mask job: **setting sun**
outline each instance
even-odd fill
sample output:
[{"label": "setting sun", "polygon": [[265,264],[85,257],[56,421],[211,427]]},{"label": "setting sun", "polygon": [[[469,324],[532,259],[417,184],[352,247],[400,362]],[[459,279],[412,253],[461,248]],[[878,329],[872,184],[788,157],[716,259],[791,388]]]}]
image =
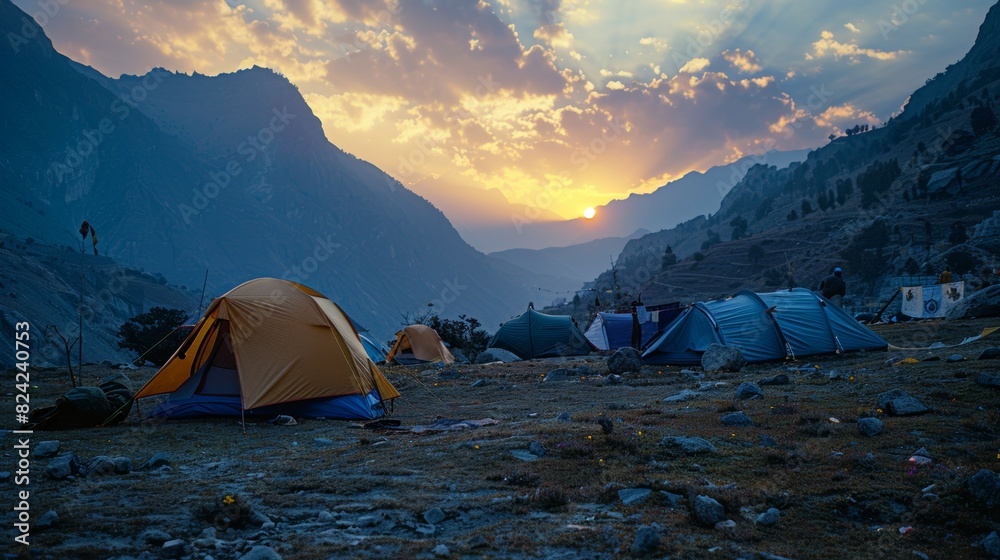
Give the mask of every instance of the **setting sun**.
[{"label": "setting sun", "polygon": [[584,210],[583,215],[586,219],[591,219],[596,215],[596,211],[593,207],[589,207]]}]

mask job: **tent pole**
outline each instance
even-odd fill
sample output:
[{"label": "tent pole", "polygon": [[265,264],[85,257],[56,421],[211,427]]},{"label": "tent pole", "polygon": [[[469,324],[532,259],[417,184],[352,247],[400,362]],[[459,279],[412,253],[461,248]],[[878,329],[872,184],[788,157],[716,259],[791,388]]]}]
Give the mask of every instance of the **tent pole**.
[{"label": "tent pole", "polygon": [[241,421],[243,433],[244,436],[248,435],[247,434],[246,426],[245,421],[245,411],[246,410],[241,407]]},{"label": "tent pole", "polygon": [[869,320],[866,324],[871,324],[875,322],[880,321],[883,314],[897,297],[898,297],[902,290],[902,288],[896,290],[892,297],[885,304],[876,314],[873,318]]}]

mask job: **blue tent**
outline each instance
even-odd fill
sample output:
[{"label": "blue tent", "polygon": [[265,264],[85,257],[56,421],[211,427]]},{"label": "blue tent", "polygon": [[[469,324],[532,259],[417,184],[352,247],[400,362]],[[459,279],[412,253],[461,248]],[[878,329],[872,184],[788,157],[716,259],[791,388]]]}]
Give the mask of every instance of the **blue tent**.
[{"label": "blue tent", "polygon": [[363,333],[359,332],[359,337],[366,352],[372,362],[376,364],[385,363],[387,352],[384,347],[373,340],[370,337]]},{"label": "blue tent", "polygon": [[582,332],[578,329],[569,316],[546,315],[529,308],[524,314],[503,324],[487,344],[489,348],[499,348],[510,351],[523,360],[538,358],[589,354],[594,349]]},{"label": "blue tent", "polygon": [[[631,338],[633,323],[631,313],[598,313],[585,334],[586,338],[599,350],[611,350],[631,346]],[[658,330],[656,322],[651,321],[640,323],[642,345],[644,345],[655,336]]]},{"label": "blue tent", "polygon": [[645,349],[643,358],[646,363],[684,365],[698,364],[704,351],[714,342],[739,348],[748,362],[760,362],[812,355],[862,350],[885,350],[887,342],[857,321],[846,312],[821,296],[800,287],[788,291],[760,294],[744,290],[725,300],[694,304],[687,308],[669,328],[659,334]]}]

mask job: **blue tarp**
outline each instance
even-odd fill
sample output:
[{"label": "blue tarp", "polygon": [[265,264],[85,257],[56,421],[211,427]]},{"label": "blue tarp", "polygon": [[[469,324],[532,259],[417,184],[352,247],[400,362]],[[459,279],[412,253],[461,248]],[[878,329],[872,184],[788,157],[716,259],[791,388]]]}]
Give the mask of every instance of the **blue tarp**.
[{"label": "blue tarp", "polygon": [[[614,350],[619,348],[631,346],[631,338],[633,322],[631,313],[598,313],[585,335],[594,346],[601,350]],[[640,324],[642,345],[644,345],[655,336],[658,330],[656,322],[648,321]]]},{"label": "blue tarp", "polygon": [[657,364],[692,365],[700,363],[701,355],[710,344],[715,343],[738,347],[749,362],[761,362],[802,356],[860,350],[885,350],[887,342],[853,318],[846,312],[819,295],[800,287],[788,291],[760,294],[744,290],[725,300],[694,304],[685,310],[669,328],[659,334],[645,349],[643,358],[646,363]]}]

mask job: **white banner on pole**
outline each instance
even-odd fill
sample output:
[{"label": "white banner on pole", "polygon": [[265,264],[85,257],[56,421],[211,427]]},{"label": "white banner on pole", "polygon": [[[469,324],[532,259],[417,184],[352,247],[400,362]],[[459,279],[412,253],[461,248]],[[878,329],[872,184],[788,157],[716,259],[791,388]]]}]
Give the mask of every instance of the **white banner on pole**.
[{"label": "white banner on pole", "polygon": [[903,298],[901,312],[908,316],[916,318],[941,318],[946,316],[948,311],[964,297],[964,281],[945,284],[905,287],[901,288]]}]

